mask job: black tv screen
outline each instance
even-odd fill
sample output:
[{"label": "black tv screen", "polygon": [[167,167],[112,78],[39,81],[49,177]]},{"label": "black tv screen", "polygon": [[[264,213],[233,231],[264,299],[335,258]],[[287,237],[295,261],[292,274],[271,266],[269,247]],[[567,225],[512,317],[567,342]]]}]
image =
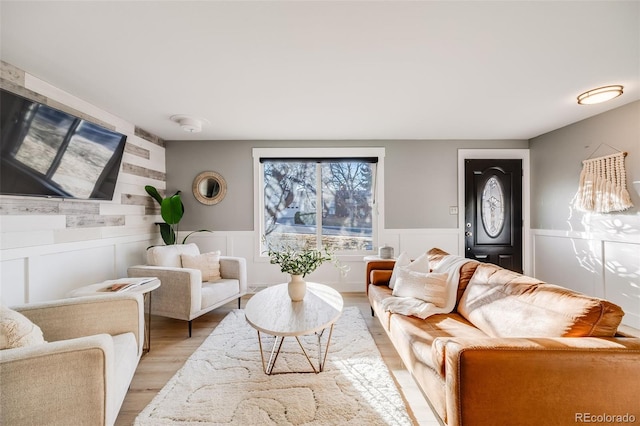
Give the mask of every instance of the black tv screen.
[{"label": "black tv screen", "polygon": [[0,194],[89,199],[112,200],[126,141],[126,136],[59,110],[23,97],[0,88]]}]

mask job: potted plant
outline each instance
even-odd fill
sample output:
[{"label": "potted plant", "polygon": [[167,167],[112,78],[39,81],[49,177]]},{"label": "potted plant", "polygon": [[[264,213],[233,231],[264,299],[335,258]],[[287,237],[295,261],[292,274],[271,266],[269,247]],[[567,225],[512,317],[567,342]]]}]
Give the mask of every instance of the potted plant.
[{"label": "potted plant", "polygon": [[184,206],[181,200],[179,189],[173,196],[163,198],[155,187],[148,185],[144,187],[146,191],[160,206],[161,212],[161,216],[165,223],[159,223],[161,236],[166,245],[176,244],[178,225],[184,214]]},{"label": "potted plant", "polygon": [[325,262],[330,261],[344,273],[345,269],[339,266],[332,253],[325,248],[321,250],[307,248],[301,249],[297,249],[290,246],[275,248],[269,246],[267,253],[270,259],[270,264],[275,264],[280,266],[281,272],[291,274],[291,280],[288,284],[288,290],[290,298],[294,301],[301,301],[306,293],[306,283],[303,278],[308,274],[314,271]]},{"label": "potted plant", "polygon": [[[184,214],[184,206],[181,200],[180,190],[170,197],[163,198],[155,187],[149,185],[145,186],[146,192],[160,205],[161,211],[161,216],[165,222],[156,224],[160,226],[161,237],[166,245],[170,245],[177,244],[178,225]],[[186,235],[181,244],[185,244],[187,240],[192,234],[200,232],[214,232],[207,229],[200,229],[202,230],[193,231]]]}]

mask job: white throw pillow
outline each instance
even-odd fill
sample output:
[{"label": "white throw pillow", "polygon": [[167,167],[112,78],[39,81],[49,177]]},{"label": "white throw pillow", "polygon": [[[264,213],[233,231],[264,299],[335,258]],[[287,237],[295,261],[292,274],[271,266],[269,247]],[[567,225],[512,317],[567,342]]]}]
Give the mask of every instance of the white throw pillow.
[{"label": "white throw pillow", "polygon": [[179,244],[151,247],[147,249],[147,263],[152,266],[173,267],[182,268],[181,255],[188,255],[195,256],[201,254],[198,247],[194,242],[189,244]]},{"label": "white throw pillow", "polygon": [[44,339],[41,329],[26,317],[20,313],[4,306],[0,307],[0,349],[8,349],[29,346],[46,343]]},{"label": "white throw pillow", "polygon": [[393,268],[391,277],[389,281],[389,288],[393,289],[398,275],[398,270],[402,267],[408,266],[411,262],[410,258],[406,252],[402,252],[397,258]]},{"label": "white throw pillow", "polygon": [[430,269],[428,257],[426,253],[424,253],[417,258],[408,265],[407,264],[406,268],[412,271],[424,273],[430,272]]},{"label": "white throw pillow", "polygon": [[402,297],[410,297],[431,303],[438,307],[444,307],[446,302],[447,294],[447,280],[448,274],[444,273],[427,273],[414,271],[406,267],[400,269],[393,292],[393,296]]},{"label": "white throw pillow", "polygon": [[202,281],[214,281],[222,279],[220,272],[220,259],[221,251],[216,251],[197,255],[181,254],[182,267],[186,268],[199,269],[202,273]]}]

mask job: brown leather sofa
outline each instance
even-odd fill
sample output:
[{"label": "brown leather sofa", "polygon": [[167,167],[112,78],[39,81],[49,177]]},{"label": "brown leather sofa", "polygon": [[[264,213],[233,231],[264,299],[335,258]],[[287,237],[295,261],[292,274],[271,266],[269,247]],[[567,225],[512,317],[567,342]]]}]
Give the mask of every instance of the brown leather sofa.
[{"label": "brown leather sofa", "polygon": [[[443,423],[450,426],[515,425],[564,425],[600,421],[606,423],[640,422],[640,338],[621,335],[617,330],[624,313],[617,305],[503,269],[495,265],[470,261],[460,267],[456,306],[451,313],[433,315],[424,319],[383,311],[382,301],[393,294],[388,285],[394,263],[386,260],[367,262],[366,277],[367,293],[373,312],[378,317],[401,358]],[[432,249],[427,253],[432,270],[448,254],[438,249]]]}]

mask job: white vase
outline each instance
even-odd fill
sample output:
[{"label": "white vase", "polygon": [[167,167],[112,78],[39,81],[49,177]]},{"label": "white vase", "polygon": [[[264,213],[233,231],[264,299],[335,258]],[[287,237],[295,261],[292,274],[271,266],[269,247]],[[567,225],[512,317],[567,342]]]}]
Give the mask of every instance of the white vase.
[{"label": "white vase", "polygon": [[288,293],[292,301],[296,302],[303,300],[306,293],[306,283],[301,275],[297,275],[291,274],[291,280],[288,284]]}]

